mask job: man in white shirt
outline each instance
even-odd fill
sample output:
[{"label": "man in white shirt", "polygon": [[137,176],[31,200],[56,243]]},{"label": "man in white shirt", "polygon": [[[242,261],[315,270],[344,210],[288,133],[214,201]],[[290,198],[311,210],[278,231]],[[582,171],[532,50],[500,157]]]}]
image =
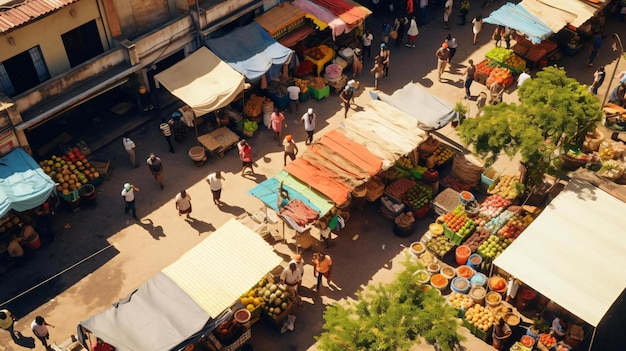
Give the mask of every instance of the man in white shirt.
[{"label": "man in white shirt", "polygon": [[129,183],[125,183],[121,195],[124,199],[125,205],[124,214],[128,214],[130,210],[134,219],[138,219],[136,215],[135,198],[134,192],[140,189]]},{"label": "man in white shirt", "polygon": [[287,90],[290,100],[290,112],[294,112],[294,105],[295,107],[295,112],[299,112],[299,94],[301,90],[298,86],[294,85],[292,85],[287,88]]},{"label": "man in white shirt", "polygon": [[363,57],[365,57],[366,53],[368,58],[371,57],[371,47],[373,39],[373,35],[368,28],[362,36],[362,43]]},{"label": "man in white shirt", "polygon": [[298,294],[298,287],[302,281],[302,275],[300,271],[297,267],[297,265],[293,260],[289,265],[288,269],[284,269],[280,276],[280,284],[286,285],[290,300],[295,301],[301,306],[301,300]]},{"label": "man in white shirt", "polygon": [[222,180],[225,180],[220,171],[212,173],[207,176],[206,180],[210,187],[212,193],[214,204],[218,205],[222,204],[220,200],[222,187]]},{"label": "man in white shirt", "polygon": [[526,80],[531,78],[528,68],[523,72],[522,72],[518,78],[518,82],[517,86],[518,88],[522,86],[522,85]]},{"label": "man in white shirt", "polygon": [[309,108],[307,112],[301,118],[301,123],[305,124],[304,125],[304,128],[307,134],[307,139],[305,142],[306,146],[312,143],[315,128],[316,116],[312,108]]},{"label": "man in white shirt", "polygon": [[133,168],[137,168],[139,166],[136,164],[135,151],[136,150],[134,150],[136,146],[134,142],[130,137],[128,132],[125,132],[123,136],[123,144],[125,149],[129,156],[130,163]]},{"label": "man in white shirt", "polygon": [[444,9],[444,29],[449,29],[448,23],[449,19],[450,14],[451,16],[453,4],[453,0],[448,0],[445,2]]}]

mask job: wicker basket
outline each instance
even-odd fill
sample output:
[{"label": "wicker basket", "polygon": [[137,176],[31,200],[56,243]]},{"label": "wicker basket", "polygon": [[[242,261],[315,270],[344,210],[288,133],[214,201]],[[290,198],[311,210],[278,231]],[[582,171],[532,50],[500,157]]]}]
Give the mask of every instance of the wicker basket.
[{"label": "wicker basket", "polygon": [[559,158],[563,167],[570,170],[575,170],[581,167],[584,167],[587,162],[586,160],[580,160],[569,156],[565,154],[561,154]]}]

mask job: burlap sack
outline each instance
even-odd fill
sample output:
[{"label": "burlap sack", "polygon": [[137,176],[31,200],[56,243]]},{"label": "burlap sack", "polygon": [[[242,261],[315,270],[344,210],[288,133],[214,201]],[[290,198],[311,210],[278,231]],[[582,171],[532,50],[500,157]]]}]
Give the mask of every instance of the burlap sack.
[{"label": "burlap sack", "polygon": [[481,179],[481,175],[484,170],[484,163],[477,158],[471,155],[464,155],[458,154],[454,157],[450,175],[462,182],[475,187],[480,183]]}]

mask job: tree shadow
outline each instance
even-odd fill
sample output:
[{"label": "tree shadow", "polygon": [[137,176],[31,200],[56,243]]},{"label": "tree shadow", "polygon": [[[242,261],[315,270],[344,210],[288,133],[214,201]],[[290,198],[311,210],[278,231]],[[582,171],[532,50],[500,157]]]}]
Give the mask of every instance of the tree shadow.
[{"label": "tree shadow", "polygon": [[220,202],[220,206],[219,204],[218,207],[220,211],[233,214],[234,216],[238,216],[246,212],[246,211],[243,207],[229,205],[224,202]]},{"label": "tree shadow", "polygon": [[139,221],[139,225],[143,228],[156,240],[160,240],[161,237],[166,237],[162,226],[159,225],[155,226],[153,221],[151,219],[147,218]]},{"label": "tree shadow", "polygon": [[16,336],[13,340],[16,344],[25,348],[34,349],[35,347],[35,339],[32,337],[28,337],[24,336],[21,332],[17,331]]},{"label": "tree shadow", "polygon": [[199,236],[203,234],[204,233],[208,233],[213,232],[217,229],[212,225],[214,224],[207,223],[205,222],[192,217],[188,217],[184,219],[188,223],[189,223],[192,228],[198,231]]}]

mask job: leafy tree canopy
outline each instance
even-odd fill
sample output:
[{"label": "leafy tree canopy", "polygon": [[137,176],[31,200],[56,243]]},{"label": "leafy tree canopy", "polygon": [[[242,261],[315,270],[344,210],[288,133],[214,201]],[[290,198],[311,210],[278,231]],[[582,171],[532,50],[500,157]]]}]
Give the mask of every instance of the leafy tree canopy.
[{"label": "leafy tree canopy", "polygon": [[561,151],[565,148],[576,148],[581,146],[587,133],[594,130],[602,120],[601,104],[597,97],[587,91],[586,86],[567,76],[565,69],[554,66],[545,68],[537,74],[536,78],[527,80],[519,89],[520,104],[501,103],[495,106],[485,106],[483,115],[479,118],[466,120],[458,129],[462,141],[472,147],[477,154],[485,160],[487,164],[492,164],[502,152],[512,158],[519,151],[522,160],[529,172],[528,184],[533,185],[540,181],[544,173],[550,170],[552,166],[551,160],[555,150]]},{"label": "leafy tree canopy", "polygon": [[455,309],[445,303],[442,297],[434,291],[423,291],[413,277],[413,273],[421,267],[407,259],[404,263],[405,268],[392,283],[368,287],[365,291],[357,293],[357,301],[330,305],[324,313],[325,323],[323,327],[324,331],[318,338],[320,350],[329,351],[368,351],[372,350],[387,351],[409,350],[412,346],[422,340],[431,345],[437,344],[442,351],[451,351],[454,346],[465,338],[457,332],[459,326]]}]

